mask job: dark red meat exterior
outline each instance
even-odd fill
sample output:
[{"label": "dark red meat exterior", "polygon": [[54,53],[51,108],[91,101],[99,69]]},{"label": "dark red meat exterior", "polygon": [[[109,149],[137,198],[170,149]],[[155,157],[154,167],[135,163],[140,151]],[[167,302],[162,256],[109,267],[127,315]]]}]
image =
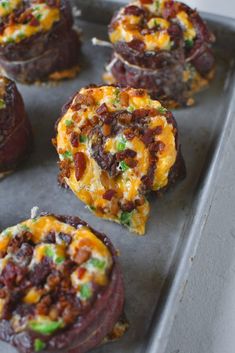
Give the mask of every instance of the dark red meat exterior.
[{"label": "dark red meat exterior", "polygon": [[[38,333],[31,331],[25,331],[18,334],[14,332],[10,326],[9,321],[5,320],[0,320],[0,339],[11,344],[17,348],[20,353],[30,353],[35,351],[34,345],[35,339],[43,339],[47,346],[45,351],[48,352],[84,353],[102,343],[105,337],[110,333],[117,322],[122,315],[124,306],[124,291],[122,275],[118,264],[116,251],[110,241],[105,235],[100,233],[89,227],[89,225],[78,217],[58,216],[52,215],[57,219],[78,229],[81,225],[86,226],[104,243],[111,253],[113,260],[113,264],[109,278],[109,284],[101,290],[91,304],[86,308],[72,325],[64,329],[49,336],[42,336]],[[48,242],[54,241],[48,237]],[[39,276],[43,276],[41,271]],[[46,277],[49,273],[44,273]],[[45,216],[50,214],[41,214]],[[39,275],[35,273],[34,277]]]},{"label": "dark red meat exterior", "polygon": [[[134,3],[127,6],[114,16],[109,27],[110,39],[113,32],[115,32],[121,17],[130,15],[142,17],[138,24],[122,22],[126,30],[133,31],[134,39],[130,41],[118,40],[113,42],[114,53],[112,61],[109,67],[109,71],[114,78],[114,82],[123,86],[128,85],[137,88],[146,88],[150,93],[152,97],[170,101],[175,101],[177,105],[187,105],[192,92],[201,89],[209,80],[215,64],[215,59],[211,46],[215,39],[213,34],[209,30],[197,11],[182,3],[175,1],[170,1],[165,2],[160,14],[150,13],[146,6],[154,1],[147,2],[139,0],[139,4]],[[155,26],[153,29],[146,27],[150,19],[155,17],[161,17],[164,21],[167,20],[169,24],[167,32],[171,40],[171,46],[170,50],[163,49],[147,50],[143,37],[147,34],[151,35],[157,30]],[[182,27],[176,15],[183,12],[187,15],[195,31],[196,35],[192,42],[185,39]],[[185,72],[188,77],[194,69],[194,75],[189,79],[185,79]],[[139,31],[142,37],[135,37],[135,31]]]},{"label": "dark red meat exterior", "polygon": [[15,83],[3,77],[5,84],[5,92],[3,99],[5,103],[5,107],[0,110],[0,173],[8,172],[15,168],[27,155],[30,151],[32,144],[32,136],[31,127],[28,119],[25,112],[24,105],[22,98],[16,87]]}]

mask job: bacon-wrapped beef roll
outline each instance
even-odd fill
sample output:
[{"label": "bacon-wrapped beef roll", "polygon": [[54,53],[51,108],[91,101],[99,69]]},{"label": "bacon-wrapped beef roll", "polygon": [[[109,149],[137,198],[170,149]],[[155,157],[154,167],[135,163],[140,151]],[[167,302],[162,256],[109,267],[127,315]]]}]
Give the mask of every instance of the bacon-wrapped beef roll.
[{"label": "bacon-wrapped beef roll", "polygon": [[83,201],[96,216],[115,221],[127,226],[130,230],[139,234],[144,234],[145,226],[149,213],[149,204],[145,196],[148,191],[159,191],[175,181],[184,171],[184,167],[177,138],[177,127],[171,112],[162,107],[158,101],[151,99],[145,90],[126,88],[121,89],[113,86],[82,88],[64,108],[62,117],[59,121],[57,127],[57,137],[54,141],[60,158],[60,180],[71,188],[75,195]]},{"label": "bacon-wrapped beef roll", "polygon": [[19,81],[29,83],[50,79],[61,79],[74,76],[78,70],[78,58],[80,45],[77,32],[73,28],[73,19],[70,6],[69,1],[65,0],[9,0],[0,2],[0,14],[1,18],[0,31],[0,65],[7,74]]},{"label": "bacon-wrapped beef roll", "polygon": [[126,330],[126,325],[116,327],[118,321],[123,312],[124,300],[123,280],[117,260],[116,252],[108,238],[91,228],[77,217],[58,216],[46,214],[25,221],[0,233],[0,339],[13,345],[22,353],[40,352],[73,353],[84,353],[103,342],[104,338],[113,330],[120,335]]},{"label": "bacon-wrapped beef roll", "polygon": [[211,48],[214,37],[197,12],[181,2],[169,0],[138,0],[122,8],[113,18],[109,28],[109,36],[114,48],[114,53],[105,78],[120,85],[138,88],[147,88],[153,98],[160,98],[170,106],[187,105],[192,104],[192,93],[205,86],[212,75],[215,61]]},{"label": "bacon-wrapped beef roll", "polygon": [[4,77],[0,77],[0,178],[17,167],[18,164],[26,157],[30,150],[32,143],[32,135],[31,126],[25,112],[23,100],[14,82]]}]

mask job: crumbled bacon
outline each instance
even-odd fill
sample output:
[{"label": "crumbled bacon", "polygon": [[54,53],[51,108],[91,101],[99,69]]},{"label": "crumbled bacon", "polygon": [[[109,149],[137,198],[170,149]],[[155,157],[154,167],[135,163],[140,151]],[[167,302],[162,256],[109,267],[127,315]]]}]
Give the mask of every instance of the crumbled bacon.
[{"label": "crumbled bacon", "polygon": [[109,201],[111,201],[114,196],[116,193],[116,191],[112,189],[110,189],[106,191],[103,195],[103,199],[105,199]]},{"label": "crumbled bacon", "polygon": [[93,96],[91,95],[93,94],[89,94],[89,93],[85,95],[83,94],[78,93],[74,100],[74,103],[77,104],[83,104],[89,106],[91,106],[95,104],[95,100]]},{"label": "crumbled bacon", "polygon": [[127,15],[140,16],[144,14],[144,10],[139,7],[134,5],[129,5],[131,6],[127,6],[124,11],[124,14]]},{"label": "crumbled bacon", "polygon": [[125,159],[126,158],[135,158],[137,154],[136,151],[135,151],[131,149],[127,149],[121,152],[118,152],[116,155],[117,160],[120,161]]},{"label": "crumbled bacon", "polygon": [[78,133],[74,132],[72,132],[70,136],[70,140],[71,144],[74,148],[77,148],[79,144],[79,137]]},{"label": "crumbled bacon", "polygon": [[74,261],[79,265],[80,265],[85,262],[90,258],[91,254],[92,253],[88,250],[84,248],[79,248],[81,249],[78,249],[74,257]]},{"label": "crumbled bacon", "polygon": [[96,111],[96,112],[98,115],[102,115],[106,113],[108,113],[108,108],[106,104],[104,102]]},{"label": "crumbled bacon", "polygon": [[74,156],[74,157],[75,175],[78,182],[83,177],[86,167],[86,158],[84,153],[82,152],[77,152]]},{"label": "crumbled bacon", "polygon": [[123,91],[120,93],[120,102],[123,107],[128,107],[129,105],[129,94],[127,92]]}]

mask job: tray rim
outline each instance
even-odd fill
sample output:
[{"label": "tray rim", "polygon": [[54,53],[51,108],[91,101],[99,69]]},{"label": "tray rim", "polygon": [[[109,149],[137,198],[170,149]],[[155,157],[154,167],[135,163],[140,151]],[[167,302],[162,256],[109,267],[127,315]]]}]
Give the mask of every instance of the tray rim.
[{"label": "tray rim", "polygon": [[[182,256],[177,263],[177,268],[174,269],[176,258],[176,253],[170,267],[168,274],[165,278],[160,297],[156,304],[156,308],[148,334],[147,345],[143,348],[142,353],[164,353],[167,347],[168,340],[170,335],[174,320],[183,297],[185,289],[187,285],[188,279],[202,234],[208,220],[214,197],[213,192],[218,182],[220,168],[223,161],[223,155],[230,137],[235,118],[235,86],[230,83],[229,92],[227,99],[229,102],[225,114],[225,118],[223,128],[213,148],[212,156],[209,160],[210,151],[208,151],[205,163],[207,166],[206,172],[202,173],[195,189],[200,191],[195,194],[194,204],[190,211],[189,219],[186,223],[182,233],[184,245],[178,246],[176,252],[181,248],[182,252]],[[225,26],[231,30],[235,30],[235,20],[232,18],[206,12],[200,12],[205,20],[209,20],[221,26]],[[235,60],[233,60],[233,66],[230,67],[231,73],[231,81],[235,83]],[[165,292],[169,294],[165,300],[163,297]],[[186,232],[191,235],[186,238]],[[170,281],[166,283],[170,276]],[[158,314],[159,308],[162,308]],[[227,93],[223,92],[224,96]]]}]

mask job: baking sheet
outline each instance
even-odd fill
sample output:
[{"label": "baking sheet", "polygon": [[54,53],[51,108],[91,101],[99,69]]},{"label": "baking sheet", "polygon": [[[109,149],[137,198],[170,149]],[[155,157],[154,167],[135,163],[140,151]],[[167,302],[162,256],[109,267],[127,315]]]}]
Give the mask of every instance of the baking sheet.
[{"label": "baking sheet", "polygon": [[[0,182],[0,229],[12,225],[30,216],[30,209],[37,204],[41,210],[61,214],[78,215],[97,229],[108,235],[121,253],[120,261],[124,272],[126,291],[126,313],[131,325],[129,331],[121,341],[95,349],[93,353],[163,353],[173,319],[193,258],[210,202],[213,189],[216,185],[216,175],[229,133],[232,120],[233,66],[235,25],[233,21],[215,16],[206,16],[217,35],[216,53],[218,62],[216,77],[210,88],[201,93],[197,97],[198,104],[191,108],[177,110],[175,114],[179,127],[183,153],[185,158],[188,172],[187,179],[160,199],[151,198],[151,211],[146,237],[135,236],[119,225],[95,218],[73,194],[60,188],[57,184],[57,156],[50,141],[54,134],[54,124],[60,113],[61,107],[76,90],[90,83],[100,83],[104,65],[111,53],[108,48],[92,47],[90,40],[94,35],[102,39],[107,38],[107,30],[104,24],[117,4],[106,1],[92,1],[76,0],[83,10],[83,17],[78,20],[79,26],[83,30],[82,71],[76,79],[64,82],[54,87],[17,85],[24,98],[28,114],[32,123],[35,137],[35,149],[28,161],[16,172]],[[0,343],[0,353],[12,353],[16,351],[4,343]],[[86,17],[91,22],[84,21]]]}]

